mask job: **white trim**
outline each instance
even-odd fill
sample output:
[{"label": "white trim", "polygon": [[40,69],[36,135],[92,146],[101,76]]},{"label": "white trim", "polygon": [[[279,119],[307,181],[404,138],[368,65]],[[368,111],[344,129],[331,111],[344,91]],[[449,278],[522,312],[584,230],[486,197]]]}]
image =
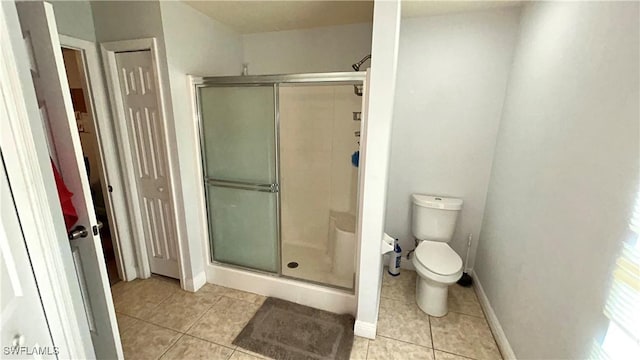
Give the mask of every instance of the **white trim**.
[{"label": "white trim", "polygon": [[198,186],[196,190],[197,194],[197,204],[193,204],[198,206],[202,234],[203,250],[203,262],[205,265],[205,269],[213,265],[211,257],[211,248],[209,232],[209,223],[207,211],[207,200],[205,192],[204,171],[202,160],[200,132],[199,112],[197,101],[197,89],[195,85],[200,77],[189,75],[187,77],[189,92],[192,115],[193,127],[194,131],[192,135],[198,147],[196,154],[196,160],[197,173],[199,177],[198,182]]},{"label": "white trim", "polygon": [[[175,157],[176,151],[176,145],[171,139],[168,133],[173,128],[168,122],[168,115],[167,103],[162,79],[161,62],[165,62],[160,58],[156,38],[141,39],[107,42],[101,43],[103,58],[113,113],[116,121],[114,121],[117,137],[124,143],[120,147],[121,158],[126,166],[124,179],[125,185],[131,192],[129,207],[134,216],[133,226],[139,273],[141,277],[146,278],[150,276],[151,272],[145,244],[142,216],[139,203],[132,199],[139,199],[137,185],[133,172],[128,169],[133,169],[133,160],[130,152],[124,150],[131,148],[126,130],[124,110],[124,105],[120,96],[120,89],[115,57],[116,52],[144,50],[150,50],[156,78],[156,87],[158,91],[159,116],[163,120],[164,138],[167,148],[167,157],[171,195],[171,204],[175,222],[178,253],[178,261],[181,283],[184,290],[188,281],[187,275],[191,271],[185,267],[191,262],[184,260],[188,259],[189,247],[181,218],[182,202],[178,195],[180,194],[178,174],[179,170]],[[196,284],[192,279],[191,283]]]},{"label": "white trim", "polygon": [[477,273],[474,270],[473,274],[474,282],[474,288],[479,300],[481,306],[486,315],[488,323],[492,331],[502,355],[505,360],[516,360],[516,356],[496,315],[482,286]]},{"label": "white trim", "polygon": [[232,268],[215,264],[207,265],[206,272],[207,282],[218,285],[267,296],[275,297],[307,306],[339,314],[355,314],[356,300],[355,295],[344,291],[281,277]]},{"label": "white trim", "polygon": [[6,107],[8,118],[2,120],[0,143],[5,159],[8,177],[14,191],[14,197],[26,243],[53,341],[60,351],[59,358],[95,358],[87,322],[81,307],[82,301],[79,289],[71,285],[78,283],[75,271],[64,264],[72,263],[71,254],[61,214],[56,214],[51,210],[57,200],[43,129],[32,126],[40,121],[40,115],[37,110],[36,96],[31,81],[28,65],[28,58],[21,34],[14,2],[3,2],[0,6],[0,50],[0,93],[2,97],[2,106]]},{"label": "white trim", "polygon": [[[97,141],[99,153],[100,166],[99,170],[107,211],[111,226],[112,240],[115,250],[116,261],[120,278],[126,282],[137,278],[137,273],[134,250],[134,246],[131,240],[131,228],[130,219],[126,203],[123,181],[112,124],[113,123],[108,106],[108,98],[103,79],[96,43],[59,34],[60,42],[63,47],[82,52],[84,68],[79,68],[84,72],[83,76],[86,81],[84,85],[88,91],[88,100],[91,110],[92,125]],[[111,186],[116,190],[110,193],[107,186]]]},{"label": "white trim", "polygon": [[354,334],[357,336],[363,337],[375,340],[377,329],[377,323],[372,323],[356,320],[354,327]]},{"label": "white trim", "polygon": [[384,235],[390,147],[390,141],[392,126],[401,15],[401,0],[375,1],[371,50],[372,56],[371,67],[368,71],[365,90],[363,96],[365,102],[363,106],[360,154],[360,176],[357,232],[360,244],[357,291],[358,299],[358,308],[356,320],[366,323],[376,323],[378,318],[380,293],[382,278],[382,260],[380,248]]},{"label": "white trim", "polygon": [[186,291],[195,292],[207,283],[207,278],[206,273],[207,272],[203,271],[199,273],[193,278],[194,279],[188,278],[186,279],[183,287]]}]

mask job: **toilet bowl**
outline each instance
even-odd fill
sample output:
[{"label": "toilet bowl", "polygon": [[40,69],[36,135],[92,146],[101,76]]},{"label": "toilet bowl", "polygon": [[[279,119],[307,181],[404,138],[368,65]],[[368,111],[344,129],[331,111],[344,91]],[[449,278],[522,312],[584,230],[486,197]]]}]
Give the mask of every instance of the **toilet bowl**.
[{"label": "toilet bowl", "polygon": [[447,303],[448,291],[448,287],[456,282],[462,276],[463,270],[462,260],[448,244],[439,242],[426,241],[422,241],[416,249],[412,262],[418,275],[416,282],[416,302],[419,308],[426,313],[433,316],[440,317],[446,315],[448,311]]},{"label": "toilet bowl", "polygon": [[413,207],[412,230],[418,242],[412,261],[417,273],[416,284],[416,303],[421,310],[430,315],[438,317],[445,316],[448,311],[447,303],[448,287],[462,277],[463,269],[462,259],[448,244],[454,232],[458,213],[462,207],[463,201],[459,199],[417,194],[412,194]]}]

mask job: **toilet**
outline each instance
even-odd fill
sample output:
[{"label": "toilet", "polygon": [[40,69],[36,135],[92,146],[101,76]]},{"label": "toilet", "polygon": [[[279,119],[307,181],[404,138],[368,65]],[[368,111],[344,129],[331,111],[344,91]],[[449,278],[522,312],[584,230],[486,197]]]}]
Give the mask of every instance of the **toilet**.
[{"label": "toilet", "polygon": [[458,215],[464,202],[460,199],[418,194],[412,194],[413,207],[412,224],[412,232],[418,243],[412,261],[417,273],[416,286],[416,301],[419,308],[427,314],[437,317],[445,316],[448,311],[447,305],[448,287],[460,279],[463,272],[463,263],[459,255],[448,245],[453,235]]}]

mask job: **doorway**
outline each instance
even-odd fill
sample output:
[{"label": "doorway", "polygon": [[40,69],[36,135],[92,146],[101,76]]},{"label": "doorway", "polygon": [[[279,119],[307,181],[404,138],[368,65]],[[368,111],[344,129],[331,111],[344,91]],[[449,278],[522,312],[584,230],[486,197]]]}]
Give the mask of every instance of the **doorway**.
[{"label": "doorway", "polygon": [[109,217],[111,206],[107,193],[111,189],[102,170],[102,155],[96,127],[94,123],[91,99],[89,95],[88,82],[86,77],[84,60],[82,51],[70,48],[62,47],[63,58],[75,117],[83,154],[85,168],[89,182],[92,200],[98,222],[98,226],[102,226],[100,233],[101,242],[108,274],[109,282],[111,286],[122,280],[122,272],[119,268],[114,245],[114,239],[117,235],[115,231],[115,220]]}]

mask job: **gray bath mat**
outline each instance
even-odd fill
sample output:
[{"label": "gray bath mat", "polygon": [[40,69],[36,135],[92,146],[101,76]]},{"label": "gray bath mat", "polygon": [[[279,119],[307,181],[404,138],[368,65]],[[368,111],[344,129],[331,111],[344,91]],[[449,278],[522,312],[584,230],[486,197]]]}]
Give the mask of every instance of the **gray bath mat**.
[{"label": "gray bath mat", "polygon": [[336,360],[349,359],[353,341],[353,328],[354,320],[352,316],[335,314],[275,298],[269,297],[232,343],[245,349],[279,360],[336,359]]}]

